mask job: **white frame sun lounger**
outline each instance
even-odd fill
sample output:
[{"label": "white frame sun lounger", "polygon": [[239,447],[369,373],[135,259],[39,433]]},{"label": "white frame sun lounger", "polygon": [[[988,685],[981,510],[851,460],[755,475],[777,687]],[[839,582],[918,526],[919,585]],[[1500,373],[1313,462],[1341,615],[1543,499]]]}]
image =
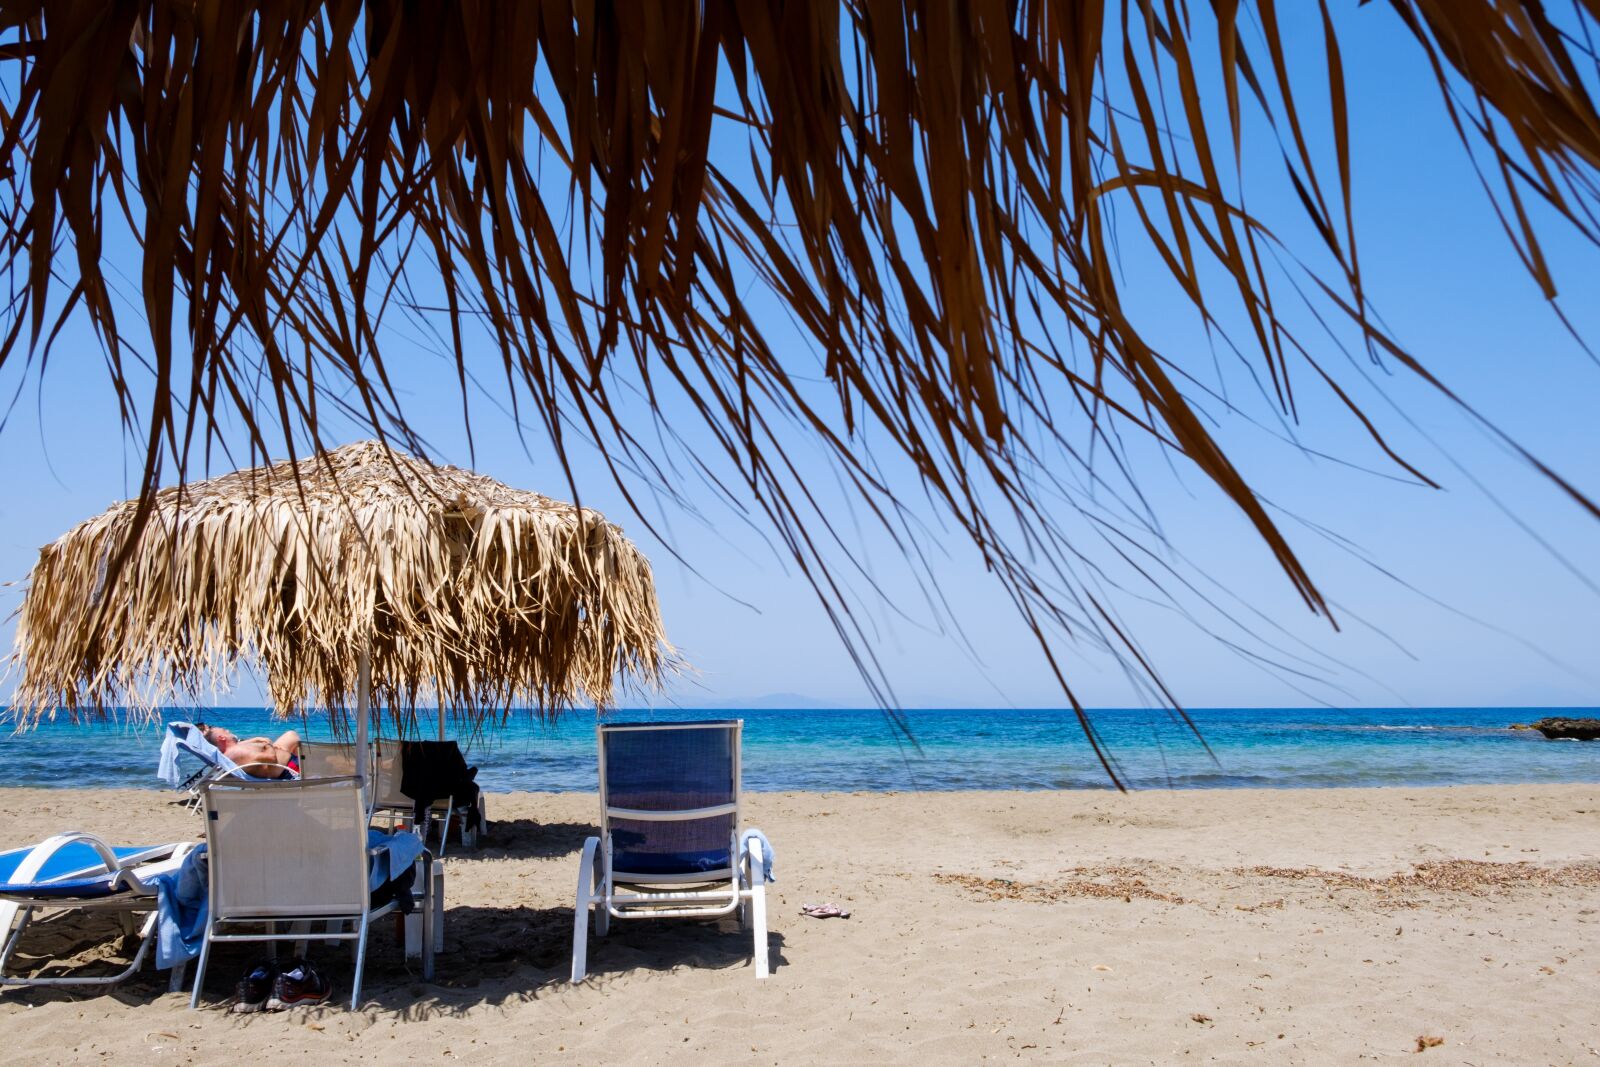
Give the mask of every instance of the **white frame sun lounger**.
[{"label": "white frame sun lounger", "polygon": [[[742,719],[700,722],[603,724],[597,727],[602,835],[586,839],[581,858],[574,923],[571,981],[580,982],[587,974],[587,941],[591,909],[595,936],[606,936],[610,919],[713,918],[738,912],[741,926],[751,931],[755,974],[759,980],[769,975],[766,917],[764,837],[751,827],[739,832]],[[672,781],[657,781],[653,797],[636,807],[615,807],[612,795],[618,791],[616,754],[608,766],[608,737],[690,731],[719,731],[730,735],[727,743],[728,763],[695,769],[719,780],[712,804],[696,804],[686,791],[675,797]],[[657,852],[650,871],[618,869],[617,858],[641,855],[617,846],[618,822],[628,836],[648,849],[652,829],[693,822],[727,825],[727,847],[680,854]],[[633,774],[633,768],[623,768],[621,775]]]},{"label": "white frame sun lounger", "polygon": [[186,795],[188,811],[197,811],[200,804],[200,788],[203,783],[221,773],[237,773],[238,767],[201,734],[198,727],[188,721],[171,721],[166,724],[160,773],[178,774],[176,758],[180,754],[190,756],[199,762],[200,766],[181,780],[169,779],[177,789]]},{"label": "white frame sun lounger", "polygon": [[201,766],[174,787],[187,795],[186,808],[194,813],[200,809],[202,788],[207,781],[230,777],[252,780],[288,780],[283,778],[259,778],[246,770],[251,767],[276,767],[287,773],[288,779],[297,779],[301,775],[292,768],[276,763],[257,762],[240,765],[231,760],[201,735],[194,724],[183,721],[173,721],[166,724],[167,733],[163,746],[163,771],[166,767],[166,748],[170,745],[175,754],[185,754],[199,761]]},{"label": "white frame sun lounger", "polygon": [[[208,839],[208,914],[190,1005],[198,1008],[211,945],[216,942],[342,940],[356,941],[351,1008],[359,1007],[366,946],[372,921],[397,909],[395,900],[374,909],[369,881],[368,816],[360,778],[352,776],[291,781],[247,781],[230,777],[208,783],[203,792]],[[432,856],[422,851],[423,976],[432,977],[434,937]],[[321,922],[321,933],[286,927]],[[262,931],[242,931],[254,925]]]},{"label": "white frame sun lounger", "polygon": [[[368,746],[367,781],[369,821],[385,815],[390,830],[403,823],[408,824],[414,821],[414,800],[399,790],[403,775],[400,742],[381,738]],[[357,772],[354,741],[301,741],[298,753],[301,779],[309,779],[349,776]],[[432,817],[440,817],[440,832],[436,846],[431,849],[436,861],[443,859],[446,853],[451,815],[456,814],[453,796],[434,801],[428,810],[430,817],[426,824],[410,827],[425,843],[429,837]],[[475,836],[462,832],[462,844],[469,847],[475,843]],[[480,793],[479,808],[480,827],[486,824],[483,800]]]},{"label": "white frame sun lounger", "polygon": [[[115,848],[93,834],[76,831],[59,834],[35,845],[0,853],[0,871],[14,858],[18,860],[0,885],[0,987],[111,986],[123,981],[140,969],[155,937],[157,897],[151,876],[179,867],[193,844],[180,843],[134,848]],[[66,911],[119,913],[126,933],[138,935],[140,944],[129,965],[117,974],[100,976],[21,977],[4,974],[30,923],[47,915]],[[170,987],[180,989],[185,968],[174,967]],[[148,913],[144,923],[135,930],[134,915]]]},{"label": "white frame sun lounger", "polygon": [[[415,824],[415,801],[400,789],[404,777],[403,742],[380,737],[375,743],[375,759],[372,780],[372,806],[374,818],[381,813],[387,816],[391,827],[399,823]],[[487,826],[486,800],[480,790],[477,803],[478,830],[470,835],[465,830],[465,804],[459,809],[453,796],[438,798],[426,809],[427,819],[423,825],[412,825],[412,829],[427,841],[433,819],[440,820],[440,833],[435,856],[443,859],[447,848],[449,830],[453,816],[462,818],[463,829],[459,834],[462,847],[474,847]]]}]

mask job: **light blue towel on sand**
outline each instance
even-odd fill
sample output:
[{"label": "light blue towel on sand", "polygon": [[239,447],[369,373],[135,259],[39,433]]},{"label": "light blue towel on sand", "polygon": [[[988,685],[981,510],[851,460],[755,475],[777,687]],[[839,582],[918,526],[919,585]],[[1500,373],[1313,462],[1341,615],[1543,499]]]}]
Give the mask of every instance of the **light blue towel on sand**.
[{"label": "light blue towel on sand", "polygon": [[759,843],[762,857],[765,882],[776,882],[774,870],[775,862],[775,856],[773,848],[763,832],[757,829],[748,829],[744,832],[743,840],[747,848],[749,842],[753,840]]},{"label": "light blue towel on sand", "polygon": [[[203,942],[208,913],[208,870],[207,845],[201,844],[191,851],[177,870],[160,873],[152,878],[157,890],[158,903],[156,968],[166,969],[198,956]],[[392,834],[368,829],[368,848],[380,850],[369,857],[369,888],[375,891],[387,882],[403,875],[425,849],[422,840],[413,833],[403,831]]]}]

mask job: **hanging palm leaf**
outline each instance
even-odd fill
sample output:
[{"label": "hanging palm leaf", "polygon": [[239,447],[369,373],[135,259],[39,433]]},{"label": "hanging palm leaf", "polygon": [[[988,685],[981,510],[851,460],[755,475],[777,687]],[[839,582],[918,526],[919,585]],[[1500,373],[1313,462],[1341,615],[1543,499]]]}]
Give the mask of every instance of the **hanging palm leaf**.
[{"label": "hanging palm leaf", "polygon": [[[1034,631],[1097,636],[1154,681],[1155,674],[1082,571],[1093,566],[1059,520],[1060,507],[1093,509],[1094,460],[1071,443],[1086,438],[1123,464],[1125,434],[1144,435],[1187,460],[1246,516],[1311,611],[1328,613],[1322,592],[1197,409],[1188,355],[1157,350],[1118,270],[1117,244],[1136,241],[1156,256],[1204,325],[1261,367],[1272,399],[1293,417],[1297,380],[1327,384],[1406,477],[1428,480],[1390,448],[1279,307],[1284,273],[1373,354],[1436,381],[1372,313],[1357,251],[1340,23],[1367,18],[1413,36],[1531,274],[1555,297],[1530,202],[1593,238],[1600,122],[1585,80],[1600,3],[1576,0],[1559,26],[1538,0],[1393,0],[1387,5],[1318,4],[1320,40],[1290,42],[1274,0],[1215,0],[766,3],[362,2],[72,2],[0,3],[10,94],[0,158],[8,169],[0,247],[13,288],[0,360],[40,360],[66,316],[87,313],[100,334],[129,429],[144,441],[139,529],[164,468],[186,473],[235,413],[264,454],[272,437],[317,443],[327,407],[416,449],[379,337],[387,317],[441,307],[460,380],[500,377],[564,458],[573,431],[647,472],[658,459],[626,412],[635,389],[659,415],[658,388],[684,392],[742,483],[718,486],[767,515],[875,683],[879,679],[829,560],[832,524],[785,454],[796,433],[820,443],[873,514],[910,542],[898,488],[878,463],[911,464],[924,490],[976,545]],[[1242,206],[1242,158],[1264,122],[1316,239],[1287,248]],[[139,237],[143,323],[135,331],[118,317],[103,242],[119,223]],[[758,309],[783,306],[821,359],[831,399],[807,388]],[[492,355],[473,348],[467,323],[490,332]]]}]

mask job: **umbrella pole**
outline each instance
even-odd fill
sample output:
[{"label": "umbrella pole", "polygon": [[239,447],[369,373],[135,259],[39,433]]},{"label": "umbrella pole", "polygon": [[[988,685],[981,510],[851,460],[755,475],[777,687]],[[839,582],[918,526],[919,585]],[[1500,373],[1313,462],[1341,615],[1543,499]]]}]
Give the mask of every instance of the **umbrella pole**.
[{"label": "umbrella pole", "polygon": [[358,664],[357,695],[357,706],[356,767],[363,791],[367,789],[368,740],[369,735],[371,668],[370,657],[370,645],[364,645],[360,653]]}]

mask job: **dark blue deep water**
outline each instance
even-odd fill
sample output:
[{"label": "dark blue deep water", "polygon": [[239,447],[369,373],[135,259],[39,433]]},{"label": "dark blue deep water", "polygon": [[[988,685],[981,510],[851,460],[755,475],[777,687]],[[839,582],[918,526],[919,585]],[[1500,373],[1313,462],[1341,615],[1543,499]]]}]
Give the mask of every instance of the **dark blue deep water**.
[{"label": "dark blue deep water", "polygon": [[[1100,737],[1128,785],[1138,788],[1323,787],[1600,781],[1600,742],[1558,742],[1506,727],[1554,713],[1542,709],[1456,708],[1448,709],[1203,709],[1190,712],[1210,752],[1184,724],[1161,711],[1103,709],[1092,716]],[[1109,783],[1071,711],[970,709],[903,712],[910,740],[879,710],[760,710],[740,712],[682,710],[616,713],[614,721],[741,717],[745,720],[744,784],[747,789],[813,791],[1109,788]],[[61,720],[20,735],[0,731],[0,786],[163,786],[154,776],[160,728],[114,722],[78,726]],[[463,742],[489,790],[593,790],[596,786],[593,716],[570,714],[553,727],[521,719]],[[245,737],[295,726],[314,738],[331,735],[326,721],[281,724],[259,709],[215,709],[204,714]],[[424,715],[423,737],[436,730]],[[1595,715],[1591,708],[1560,714]]]}]

